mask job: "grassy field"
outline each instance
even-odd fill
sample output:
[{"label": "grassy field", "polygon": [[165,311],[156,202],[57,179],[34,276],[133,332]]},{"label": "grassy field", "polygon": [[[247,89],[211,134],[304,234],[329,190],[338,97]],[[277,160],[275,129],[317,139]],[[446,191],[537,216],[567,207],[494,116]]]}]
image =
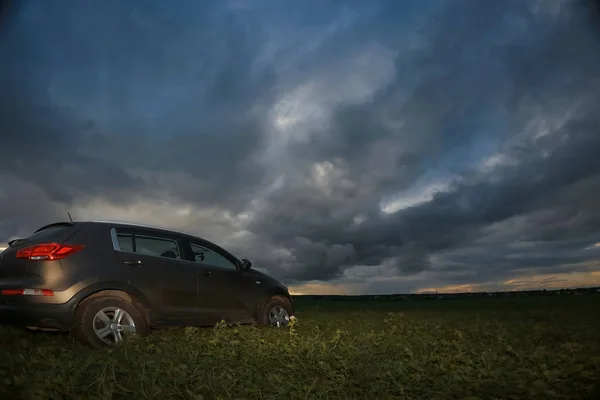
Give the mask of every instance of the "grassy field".
[{"label": "grassy field", "polygon": [[595,399],[600,381],[600,295],[581,296],[396,302],[298,301],[298,322],[291,329],[281,330],[246,327],[185,328],[160,331],[117,349],[95,351],[76,344],[69,336],[61,334],[32,333],[10,328],[0,328],[0,399],[60,399],[371,399]]}]

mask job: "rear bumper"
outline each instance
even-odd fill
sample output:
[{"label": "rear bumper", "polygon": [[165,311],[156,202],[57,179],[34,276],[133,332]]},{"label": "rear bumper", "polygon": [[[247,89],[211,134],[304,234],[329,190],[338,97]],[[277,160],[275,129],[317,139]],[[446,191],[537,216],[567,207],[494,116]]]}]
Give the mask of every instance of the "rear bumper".
[{"label": "rear bumper", "polygon": [[62,331],[69,331],[72,324],[72,309],[69,303],[62,304],[18,303],[0,303],[0,325],[30,326],[40,328],[58,329]]}]

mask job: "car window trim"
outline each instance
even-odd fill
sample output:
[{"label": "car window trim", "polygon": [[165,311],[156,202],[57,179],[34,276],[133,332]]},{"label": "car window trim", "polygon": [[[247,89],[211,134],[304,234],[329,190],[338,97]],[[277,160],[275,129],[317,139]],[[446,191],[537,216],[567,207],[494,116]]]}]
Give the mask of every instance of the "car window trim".
[{"label": "car window trim", "polygon": [[[190,244],[193,243],[207,248],[220,254],[230,261],[236,266],[236,270],[240,272],[240,260],[231,253],[214,243],[202,238],[176,232],[169,231],[157,230],[150,228],[144,228],[137,226],[113,226],[110,231],[113,244],[113,248],[117,251],[135,254],[141,253],[134,253],[121,250],[118,244],[117,231],[131,234],[140,233],[154,237],[155,235],[174,240],[178,243],[181,259],[176,259],[176,261],[185,261],[196,265],[200,265],[193,258],[193,253]],[[225,270],[232,270],[224,267],[211,266]],[[160,258],[166,257],[156,256]]]},{"label": "car window trim", "polygon": [[[185,255],[182,250],[182,238],[172,234],[164,234],[156,232],[149,232],[143,229],[138,229],[118,228],[112,227],[110,232],[114,250],[119,252],[163,259],[177,261],[190,261],[185,259]],[[137,252],[135,240],[136,236],[144,237],[148,238],[175,242],[177,250],[180,258],[175,258],[165,257],[158,255],[145,254]],[[132,241],[133,251],[121,250],[118,240],[118,235],[119,233],[133,236],[132,237]]]}]

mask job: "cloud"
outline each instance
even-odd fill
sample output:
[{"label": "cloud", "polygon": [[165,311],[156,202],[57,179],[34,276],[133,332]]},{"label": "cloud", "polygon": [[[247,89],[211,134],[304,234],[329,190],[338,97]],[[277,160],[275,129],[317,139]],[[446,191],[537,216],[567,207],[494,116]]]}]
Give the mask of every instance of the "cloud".
[{"label": "cloud", "polygon": [[436,286],[453,288],[512,287],[504,281],[531,279],[528,284],[555,285],[536,276],[590,274],[598,270],[596,244],[600,242],[600,213],[594,193],[600,193],[599,135],[600,51],[588,11],[575,1],[546,2],[534,1],[484,2],[459,0],[410,4],[383,0],[362,4],[304,2],[287,8],[276,2],[230,1],[172,5],[157,1],[138,6],[116,3],[99,10],[86,1],[62,8],[34,2],[25,7],[0,44],[4,62],[0,67],[0,84],[5,89],[0,104],[0,243],[65,217],[67,211],[81,219],[121,219],[182,229],[216,241],[302,292],[330,290],[341,293],[412,291]]},{"label": "cloud", "polygon": [[[597,185],[599,166],[593,150],[598,147],[596,108],[598,73],[586,67],[599,64],[598,54],[575,57],[565,43],[579,47],[590,41],[585,29],[576,26],[577,14],[574,9],[562,15],[538,8],[527,11],[527,4],[500,12],[508,17],[504,27],[486,23],[497,10],[488,10],[469,2],[461,2],[442,11],[443,21],[434,31],[430,46],[416,52],[410,61],[419,60],[432,69],[439,68],[441,73],[425,76],[410,90],[397,90],[406,82],[400,79],[370,100],[358,106],[350,105],[339,110],[332,125],[342,127],[324,138],[319,151],[330,148],[338,183],[329,186],[339,199],[321,195],[316,184],[299,173],[287,175],[286,182],[255,222],[254,230],[272,232],[272,239],[291,247],[292,236],[300,234],[329,244],[353,243],[357,251],[357,263],[376,265],[394,259],[399,274],[409,274],[433,268],[430,256],[450,250],[468,246],[483,234],[487,226],[541,210],[547,210],[555,216],[535,234],[549,251],[554,245],[547,228],[563,240],[573,237],[574,231],[583,242],[597,236],[597,207],[588,202]],[[541,265],[548,267],[583,256],[577,253],[582,247],[573,247],[565,260],[551,250],[544,256],[519,257],[499,262],[505,274],[512,268]],[[489,264],[489,249],[479,246],[464,268],[487,272],[480,264]],[[380,199],[394,193],[401,193],[387,207],[394,215],[382,215],[373,207]],[[434,174],[450,185],[428,184],[418,187],[419,179]],[[466,21],[466,29],[452,29],[464,22],[465,6],[479,18]],[[359,229],[350,229],[357,214],[369,216]],[[453,53],[463,48],[468,49],[463,56]],[[497,142],[497,146],[485,146],[488,141]],[[488,30],[475,34],[484,24]],[[395,124],[389,121],[389,115],[395,115]],[[485,155],[486,147],[493,150]]]}]

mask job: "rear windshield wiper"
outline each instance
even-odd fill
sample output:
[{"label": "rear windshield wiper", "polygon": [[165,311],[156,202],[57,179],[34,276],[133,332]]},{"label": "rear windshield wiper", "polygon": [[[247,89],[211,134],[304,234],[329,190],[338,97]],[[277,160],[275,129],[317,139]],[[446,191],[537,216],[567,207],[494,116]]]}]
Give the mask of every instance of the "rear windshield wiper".
[{"label": "rear windshield wiper", "polygon": [[29,239],[19,238],[18,239],[14,239],[8,242],[8,246],[11,247],[12,247],[17,244],[27,242],[28,240]]}]

